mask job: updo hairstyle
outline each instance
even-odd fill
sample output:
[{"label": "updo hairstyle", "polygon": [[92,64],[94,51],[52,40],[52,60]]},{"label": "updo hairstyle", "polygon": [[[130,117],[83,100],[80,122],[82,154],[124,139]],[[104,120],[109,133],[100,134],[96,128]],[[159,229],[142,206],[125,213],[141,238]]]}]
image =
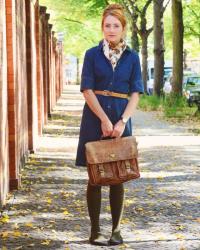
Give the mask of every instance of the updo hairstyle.
[{"label": "updo hairstyle", "polygon": [[101,26],[103,31],[103,29],[104,21],[106,17],[110,15],[115,17],[116,18],[121,22],[123,29],[125,29],[127,24],[126,18],[123,6],[119,4],[111,4],[107,6],[104,10],[102,17],[102,21]]}]

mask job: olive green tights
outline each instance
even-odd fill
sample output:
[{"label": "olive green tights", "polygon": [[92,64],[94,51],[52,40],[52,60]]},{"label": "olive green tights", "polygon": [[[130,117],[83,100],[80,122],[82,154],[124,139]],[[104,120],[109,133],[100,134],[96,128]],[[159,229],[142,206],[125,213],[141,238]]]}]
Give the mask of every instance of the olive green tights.
[{"label": "olive green tights", "polygon": [[[110,186],[110,196],[109,194],[111,211],[112,221],[112,232],[119,231],[120,229],[120,221],[123,213],[124,199],[124,189],[123,184],[117,184],[119,185],[114,185]],[[88,210],[91,223],[91,231],[94,232],[100,232],[99,220],[101,207],[101,186],[93,186],[88,183],[87,190],[87,198]]]}]

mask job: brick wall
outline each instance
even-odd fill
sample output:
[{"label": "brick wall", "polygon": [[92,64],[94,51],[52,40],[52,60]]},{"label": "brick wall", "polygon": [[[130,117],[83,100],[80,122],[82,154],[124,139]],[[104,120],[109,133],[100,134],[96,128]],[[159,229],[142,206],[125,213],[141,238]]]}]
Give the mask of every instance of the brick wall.
[{"label": "brick wall", "polygon": [[20,188],[20,173],[29,151],[34,152],[37,145],[37,139],[42,133],[43,127],[51,113],[55,104],[61,93],[62,85],[62,78],[60,74],[62,66],[62,62],[60,53],[62,53],[62,44],[56,45],[57,41],[51,31],[52,26],[48,24],[49,15],[46,11],[46,7],[40,7],[37,0],[0,0],[0,205],[4,204],[6,196],[9,190]]},{"label": "brick wall", "polygon": [[7,193],[9,189],[9,177],[8,156],[8,125],[7,98],[7,66],[6,45],[6,32],[5,11],[5,0],[0,0],[0,204],[4,204],[5,198]]}]

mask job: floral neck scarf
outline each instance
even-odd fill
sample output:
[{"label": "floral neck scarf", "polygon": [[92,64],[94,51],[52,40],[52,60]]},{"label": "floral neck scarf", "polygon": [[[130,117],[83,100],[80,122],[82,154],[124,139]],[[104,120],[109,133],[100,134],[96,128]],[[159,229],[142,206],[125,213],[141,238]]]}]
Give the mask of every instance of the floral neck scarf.
[{"label": "floral neck scarf", "polygon": [[110,61],[113,68],[113,70],[114,70],[117,64],[117,63],[121,56],[123,52],[126,48],[127,47],[126,43],[122,38],[120,41],[116,46],[114,46],[105,39],[103,41],[103,48],[104,54]]}]

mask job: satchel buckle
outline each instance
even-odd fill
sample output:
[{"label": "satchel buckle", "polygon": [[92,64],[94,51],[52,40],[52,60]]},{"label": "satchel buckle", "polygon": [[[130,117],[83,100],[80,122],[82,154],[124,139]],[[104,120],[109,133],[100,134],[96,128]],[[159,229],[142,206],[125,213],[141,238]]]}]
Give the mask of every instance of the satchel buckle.
[{"label": "satchel buckle", "polygon": [[111,159],[112,158],[115,158],[116,155],[112,153],[113,154],[110,154]]},{"label": "satchel buckle", "polygon": [[128,172],[130,172],[131,168],[131,165],[129,161],[127,159],[125,162],[125,166]]},{"label": "satchel buckle", "polygon": [[104,165],[99,165],[99,171],[102,176],[106,175],[105,174],[105,172],[103,166]]}]

